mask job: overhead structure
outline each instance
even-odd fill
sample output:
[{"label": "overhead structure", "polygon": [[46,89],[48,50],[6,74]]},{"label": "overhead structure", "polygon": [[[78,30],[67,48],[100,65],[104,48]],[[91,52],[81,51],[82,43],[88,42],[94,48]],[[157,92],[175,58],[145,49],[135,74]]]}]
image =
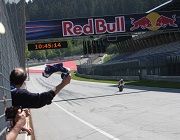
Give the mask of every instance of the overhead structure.
[{"label": "overhead structure", "polygon": [[180,0],[170,0],[166,2],[146,12],[147,13],[153,12],[168,11],[176,11],[180,10]]},{"label": "overhead structure", "polygon": [[27,22],[26,25],[26,40],[37,40],[53,38],[71,38],[87,36],[104,36],[108,35],[127,36],[132,35],[138,32],[158,31],[159,30],[170,30],[179,29],[180,27],[180,19],[177,17],[180,17],[180,11],[172,11],[166,12],[168,11],[164,12],[154,12],[142,14],[123,15],[109,16],[99,17],[79,18],[75,19],[55,20],[45,21]]},{"label": "overhead structure", "polygon": [[[83,41],[91,40],[92,46],[99,46],[98,45],[99,43],[96,44],[97,41],[107,43],[116,43],[124,41],[129,39],[135,36],[139,36],[139,34],[149,33],[151,36],[151,33],[155,34],[158,33],[169,32],[180,29],[180,0],[170,0],[150,10],[143,14],[119,15],[112,16],[94,17],[84,18],[70,19],[56,20],[42,21],[26,22],[26,41],[28,42],[30,50],[35,50],[55,48],[60,48],[58,47],[53,47],[49,45],[43,45],[45,46],[34,44],[36,43],[43,44],[41,43],[47,44],[47,43],[65,41],[68,39],[72,39],[80,37],[81,38],[87,38]],[[98,52],[92,49],[87,49],[87,53],[90,52]],[[84,51],[86,54],[86,49]],[[89,46],[91,45],[86,45]],[[91,47],[86,47],[89,48]]]}]

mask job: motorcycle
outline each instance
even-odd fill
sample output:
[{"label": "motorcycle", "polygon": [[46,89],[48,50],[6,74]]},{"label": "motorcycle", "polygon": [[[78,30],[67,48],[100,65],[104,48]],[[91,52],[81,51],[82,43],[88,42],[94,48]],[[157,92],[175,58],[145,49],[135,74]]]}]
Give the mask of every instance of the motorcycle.
[{"label": "motorcycle", "polygon": [[124,88],[124,84],[119,84],[118,87],[120,92],[122,92]]},{"label": "motorcycle", "polygon": [[124,88],[124,83],[123,79],[121,79],[118,84],[119,91],[122,92]]}]

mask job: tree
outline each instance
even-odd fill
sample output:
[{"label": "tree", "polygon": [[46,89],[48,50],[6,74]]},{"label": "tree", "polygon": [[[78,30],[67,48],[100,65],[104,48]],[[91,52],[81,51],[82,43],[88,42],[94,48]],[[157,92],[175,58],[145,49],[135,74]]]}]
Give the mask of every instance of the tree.
[{"label": "tree", "polygon": [[44,50],[39,50],[41,51],[37,50],[39,51],[32,51],[29,56],[30,59],[35,59],[33,58],[40,60],[46,59],[46,54]]}]

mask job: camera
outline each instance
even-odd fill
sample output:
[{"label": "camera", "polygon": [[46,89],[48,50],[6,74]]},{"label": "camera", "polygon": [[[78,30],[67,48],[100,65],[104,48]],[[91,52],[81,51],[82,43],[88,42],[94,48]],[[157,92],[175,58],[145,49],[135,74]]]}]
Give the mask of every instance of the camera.
[{"label": "camera", "polygon": [[12,107],[14,106],[7,108],[5,112],[5,115],[6,121],[10,121],[14,120],[17,113],[18,109],[23,109],[19,106],[20,107]]},{"label": "camera", "polygon": [[61,77],[63,79],[69,75],[70,71],[70,69],[68,68],[63,67],[63,63],[57,63],[59,64],[55,64],[51,66],[52,65],[46,65],[46,67],[44,71],[43,73],[42,71],[42,76],[46,78],[47,78],[53,74],[53,73],[58,72],[62,72]]}]

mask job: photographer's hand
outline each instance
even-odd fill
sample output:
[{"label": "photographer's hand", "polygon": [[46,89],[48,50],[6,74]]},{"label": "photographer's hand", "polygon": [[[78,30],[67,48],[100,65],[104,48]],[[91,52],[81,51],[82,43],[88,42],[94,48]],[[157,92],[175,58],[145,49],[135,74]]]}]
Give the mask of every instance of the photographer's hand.
[{"label": "photographer's hand", "polygon": [[27,108],[22,110],[25,111],[26,115],[27,118],[30,114],[30,110]]},{"label": "photographer's hand", "polygon": [[[33,129],[29,127],[24,126],[21,130],[27,132],[28,135],[32,135],[33,133]],[[24,112],[25,110],[26,116],[27,118],[30,114],[30,110],[26,108],[27,109],[23,109]]]},{"label": "photographer's hand", "polygon": [[6,136],[6,140],[14,140],[18,137],[17,136],[25,124],[26,122],[26,112],[21,110],[22,109],[18,109],[18,111],[16,115],[15,120],[16,124],[15,125],[12,129]]}]

